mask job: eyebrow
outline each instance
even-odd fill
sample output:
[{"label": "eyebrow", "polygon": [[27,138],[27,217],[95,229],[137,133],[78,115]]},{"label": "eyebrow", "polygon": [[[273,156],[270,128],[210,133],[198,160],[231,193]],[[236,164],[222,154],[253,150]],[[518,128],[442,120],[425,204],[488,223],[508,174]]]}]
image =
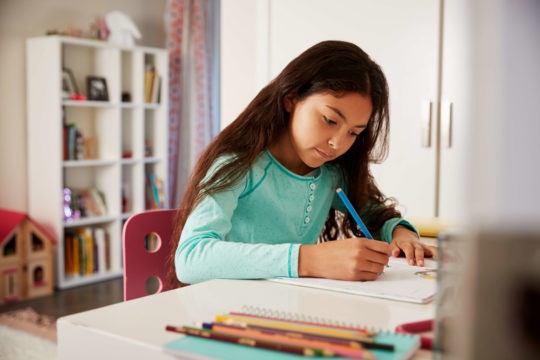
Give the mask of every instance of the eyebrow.
[{"label": "eyebrow", "polygon": [[[326,106],[337,114],[341,119],[347,123],[349,122],[342,112],[338,109],[332,106],[328,105],[326,105]],[[360,128],[365,128],[368,126],[366,125],[357,125],[353,127]]]}]

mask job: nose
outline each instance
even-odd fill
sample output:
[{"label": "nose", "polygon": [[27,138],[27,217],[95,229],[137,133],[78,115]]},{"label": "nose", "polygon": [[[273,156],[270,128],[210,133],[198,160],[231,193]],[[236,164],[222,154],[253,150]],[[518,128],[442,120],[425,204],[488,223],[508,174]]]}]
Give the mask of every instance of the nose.
[{"label": "nose", "polygon": [[328,141],[328,145],[331,147],[329,148],[336,149],[335,140],[331,138]]},{"label": "nose", "polygon": [[328,146],[334,150],[338,150],[344,142],[343,135],[344,137],[344,135],[338,132],[337,132],[331,136],[328,140]]}]

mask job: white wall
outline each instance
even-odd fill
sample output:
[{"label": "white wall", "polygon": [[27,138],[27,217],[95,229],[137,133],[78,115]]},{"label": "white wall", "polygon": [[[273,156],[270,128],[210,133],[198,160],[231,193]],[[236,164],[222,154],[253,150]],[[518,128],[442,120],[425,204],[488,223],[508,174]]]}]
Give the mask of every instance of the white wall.
[{"label": "white wall", "polygon": [[21,211],[27,211],[27,163],[25,81],[25,38],[45,35],[47,30],[63,30],[72,27],[88,30],[95,18],[113,10],[123,11],[133,19],[143,36],[137,43],[139,45],[165,47],[165,37],[164,19],[166,0],[98,0],[94,1],[76,0],[0,0],[0,152],[0,207]]},{"label": "white wall", "polygon": [[[267,43],[263,44],[258,43],[262,36],[256,31],[262,26],[265,32],[264,25],[259,22],[265,19],[264,8],[260,20],[257,13],[261,7],[268,6],[265,0],[221,0],[221,22],[220,26],[221,38],[220,68],[228,71],[221,71],[220,109],[221,123],[221,128],[223,128],[234,120],[253,98],[267,81],[264,73],[266,61]],[[258,79],[258,72],[262,71],[264,79]],[[235,76],[243,73],[243,77]],[[259,48],[262,53],[259,57]],[[234,93],[229,90],[233,87]]]}]

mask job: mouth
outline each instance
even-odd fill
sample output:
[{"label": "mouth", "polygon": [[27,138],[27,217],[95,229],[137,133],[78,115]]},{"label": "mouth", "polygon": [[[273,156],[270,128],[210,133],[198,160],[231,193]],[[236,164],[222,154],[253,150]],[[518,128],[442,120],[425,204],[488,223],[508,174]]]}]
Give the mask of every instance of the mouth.
[{"label": "mouth", "polygon": [[315,148],[315,150],[319,156],[326,160],[331,160],[333,157],[333,153],[329,153],[321,150],[317,148]]}]

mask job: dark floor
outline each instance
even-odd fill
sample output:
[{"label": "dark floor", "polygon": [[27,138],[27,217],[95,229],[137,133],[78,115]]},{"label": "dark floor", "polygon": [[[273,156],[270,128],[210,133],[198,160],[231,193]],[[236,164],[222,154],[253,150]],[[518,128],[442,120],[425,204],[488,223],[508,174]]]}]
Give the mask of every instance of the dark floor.
[{"label": "dark floor", "polygon": [[9,304],[0,305],[0,313],[6,312],[23,308],[30,307],[39,313],[51,316],[55,318],[96,308],[124,301],[123,300],[123,278],[120,277],[115,279],[63,290],[57,290],[51,295],[28,300],[21,301]]}]

